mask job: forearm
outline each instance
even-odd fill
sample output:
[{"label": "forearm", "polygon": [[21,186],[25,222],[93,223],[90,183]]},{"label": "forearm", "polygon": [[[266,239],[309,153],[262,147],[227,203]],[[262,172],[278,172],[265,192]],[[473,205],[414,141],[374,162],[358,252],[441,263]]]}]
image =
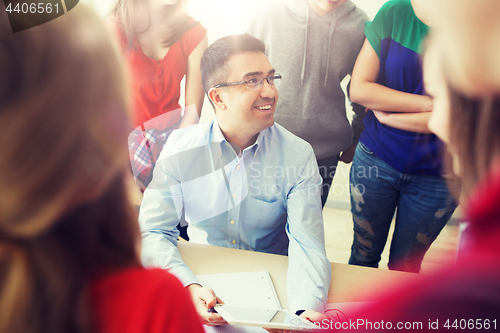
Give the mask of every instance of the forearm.
[{"label": "forearm", "polygon": [[186,73],[185,90],[185,105],[186,107],[194,105],[195,109],[197,112],[198,120],[201,116],[201,113],[205,94],[204,91],[201,77],[200,66],[201,58],[204,51],[208,46],[208,38],[206,34],[203,39],[188,57],[188,61]]},{"label": "forearm", "polygon": [[426,112],[432,110],[432,101],[430,97],[398,91],[376,83],[380,68],[380,60],[376,52],[366,39],[365,42],[359,54],[354,67],[351,80],[350,95],[351,101],[362,105],[372,110],[396,112]]},{"label": "forearm", "polygon": [[[305,232],[299,231],[293,226],[288,225],[287,232],[290,240],[289,247],[289,264],[287,274],[287,293],[290,310],[294,312],[298,310],[312,310],[320,312],[324,312],[328,297],[328,292],[331,279],[331,269],[330,264],[326,256],[324,247],[320,241],[311,237]],[[323,227],[321,222],[321,229]]]},{"label": "forearm", "polygon": [[289,265],[287,275],[287,291],[290,310],[312,310],[323,312],[326,304],[331,276],[330,264],[326,256],[324,241],[324,230],[320,197],[322,181],[318,171],[316,162],[312,149],[302,177],[291,190],[287,197],[287,207],[288,222],[286,226],[286,231],[289,238]]},{"label": "forearm", "polygon": [[143,235],[141,253],[141,260],[144,266],[149,267],[155,267],[165,269],[178,278],[184,286],[194,283],[198,283],[198,281],[188,266],[184,262],[177,247],[177,239],[168,237],[161,233],[152,231],[144,231]]},{"label": "forearm", "polygon": [[181,121],[179,125],[179,128],[183,128],[188,126],[191,125],[199,123],[200,117],[196,107],[193,103],[192,105],[187,105],[184,109],[184,114]]},{"label": "forearm", "polygon": [[177,227],[182,215],[183,207],[182,195],[177,177],[172,176],[172,170],[168,169],[167,165],[175,165],[177,161],[165,158],[165,151],[169,151],[168,141],[166,147],[158,160],[155,168],[153,180],[145,191],[139,213],[139,224],[143,240],[142,241],[141,257],[145,266],[152,266],[167,269],[181,280],[184,285],[191,283],[196,282],[196,279],[191,271],[183,261],[177,247],[177,241],[179,234]]},{"label": "forearm", "polygon": [[353,81],[351,89],[351,98],[354,103],[360,104],[369,109],[373,110],[404,113],[421,112],[428,112],[432,110],[432,100],[430,97],[426,96],[398,91],[384,86],[374,82],[363,81],[357,82]]},{"label": "forearm", "polygon": [[376,117],[382,124],[399,129],[412,132],[428,134],[433,133],[428,129],[428,124],[431,114],[430,112],[412,113],[397,113],[375,112]]},{"label": "forearm", "polygon": [[[186,81],[186,89],[190,91],[186,91],[185,106],[185,110],[184,117],[188,112],[191,114],[199,119],[200,119],[203,105],[204,98],[204,94],[202,86],[196,87],[187,87],[188,83]],[[191,85],[194,86],[194,84]]]}]

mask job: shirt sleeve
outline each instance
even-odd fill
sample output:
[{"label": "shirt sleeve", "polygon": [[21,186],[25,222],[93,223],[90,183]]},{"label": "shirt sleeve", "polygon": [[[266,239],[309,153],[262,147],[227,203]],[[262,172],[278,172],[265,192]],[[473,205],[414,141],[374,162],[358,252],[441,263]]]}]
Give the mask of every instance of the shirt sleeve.
[{"label": "shirt sleeve", "polygon": [[301,309],[308,309],[323,312],[326,305],[331,277],[331,267],[326,255],[321,201],[320,197],[322,182],[312,148],[310,147],[305,153],[307,157],[303,167],[303,171],[287,196],[287,218],[286,231],[289,238],[289,263],[287,275],[287,293],[290,310],[294,312]]},{"label": "shirt sleeve", "polygon": [[389,12],[393,5],[392,1],[389,1],[380,8],[375,17],[372,21],[365,22],[365,34],[369,42],[378,55],[379,59],[381,58],[381,43],[384,38],[389,37],[387,36],[388,31],[390,37],[390,27],[387,26],[392,24],[392,20],[388,20]]},{"label": "shirt sleeve", "polygon": [[189,56],[199,44],[203,39],[207,32],[206,28],[199,23],[190,29],[185,32],[182,37],[180,41],[183,52],[186,56]]},{"label": "shirt sleeve", "polygon": [[166,269],[180,280],[185,286],[198,282],[191,270],[183,261],[177,247],[177,240],[179,233],[177,227],[184,209],[179,177],[179,171],[176,156],[168,156],[167,152],[172,150],[168,147],[177,144],[173,133],[162,151],[153,172],[153,178],[144,195],[139,214],[139,220],[142,236],[142,244],[141,257],[144,265]]}]

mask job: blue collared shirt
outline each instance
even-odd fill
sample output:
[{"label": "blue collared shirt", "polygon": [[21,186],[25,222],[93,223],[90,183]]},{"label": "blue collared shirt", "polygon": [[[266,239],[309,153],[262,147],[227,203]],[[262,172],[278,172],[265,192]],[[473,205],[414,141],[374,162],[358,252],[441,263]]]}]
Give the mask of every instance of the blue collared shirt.
[{"label": "blue collared shirt", "polygon": [[290,310],[307,309],[323,311],[326,304],[331,275],[330,264],[326,256],[324,241],[324,232],[320,194],[322,182],[312,148],[308,143],[292,134],[277,124],[260,132],[255,143],[241,152],[225,140],[216,120],[174,131],[167,141],[154,170],[153,180],[145,191],[139,218],[143,238],[142,257],[145,264],[168,269],[186,285],[198,282],[192,272],[183,261],[176,246],[179,233],[176,226],[183,219],[189,223],[188,234],[192,242],[268,253],[288,255],[287,290]]}]

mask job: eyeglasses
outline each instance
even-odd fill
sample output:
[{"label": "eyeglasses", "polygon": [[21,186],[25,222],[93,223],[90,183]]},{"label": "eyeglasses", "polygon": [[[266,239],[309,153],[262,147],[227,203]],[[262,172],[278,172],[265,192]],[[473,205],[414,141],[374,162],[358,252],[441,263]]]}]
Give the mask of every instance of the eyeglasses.
[{"label": "eyeglasses", "polygon": [[245,84],[247,89],[251,90],[255,90],[260,89],[262,88],[264,84],[264,80],[268,80],[267,81],[270,86],[275,86],[280,82],[279,80],[283,77],[279,74],[274,74],[264,78],[262,77],[254,77],[241,81],[228,83],[224,83],[216,85],[213,87],[216,88],[230,86],[234,86],[238,85]]}]

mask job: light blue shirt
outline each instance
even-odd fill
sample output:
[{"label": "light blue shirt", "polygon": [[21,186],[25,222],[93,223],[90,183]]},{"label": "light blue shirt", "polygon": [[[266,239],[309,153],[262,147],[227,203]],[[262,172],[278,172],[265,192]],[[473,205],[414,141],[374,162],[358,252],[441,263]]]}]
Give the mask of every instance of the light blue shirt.
[{"label": "light blue shirt", "polygon": [[179,233],[176,227],[180,220],[189,222],[188,233],[191,242],[284,255],[288,254],[287,289],[290,310],[309,309],[323,311],[326,304],[331,275],[330,264],[326,256],[324,241],[324,232],[320,194],[322,182],[312,148],[308,143],[292,134],[277,124],[260,132],[255,143],[239,153],[225,139],[216,120],[174,131],[169,138],[156,164],[153,179],[145,192],[139,215],[139,219],[143,238],[142,259],[146,265],[168,269],[186,285],[198,282],[189,267],[184,263],[176,246]]}]

